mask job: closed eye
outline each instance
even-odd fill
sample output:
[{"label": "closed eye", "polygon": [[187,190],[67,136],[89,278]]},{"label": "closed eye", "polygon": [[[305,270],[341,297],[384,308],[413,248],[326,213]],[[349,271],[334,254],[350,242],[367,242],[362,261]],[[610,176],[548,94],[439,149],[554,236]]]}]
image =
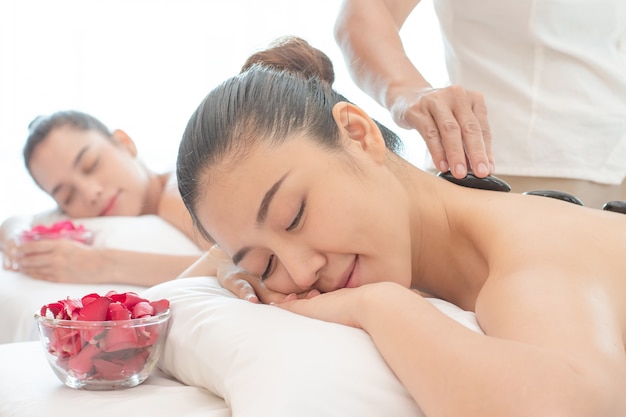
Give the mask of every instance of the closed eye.
[{"label": "closed eye", "polygon": [[92,164],[85,169],[85,173],[90,173],[95,170],[100,160],[99,156],[98,158],[96,158]]},{"label": "closed eye", "polygon": [[296,228],[299,224],[302,218],[306,205],[306,200],[303,200],[301,204],[300,208],[297,214],[291,224],[287,227],[286,231],[290,231]]},{"label": "closed eye", "polygon": [[64,206],[68,206],[72,201],[74,197],[75,191],[73,188],[69,193],[67,197],[64,199],[63,204]]},{"label": "closed eye", "polygon": [[272,272],[273,262],[275,256],[274,255],[270,255],[267,266],[265,270],[261,275],[261,280],[263,280],[267,279]]}]

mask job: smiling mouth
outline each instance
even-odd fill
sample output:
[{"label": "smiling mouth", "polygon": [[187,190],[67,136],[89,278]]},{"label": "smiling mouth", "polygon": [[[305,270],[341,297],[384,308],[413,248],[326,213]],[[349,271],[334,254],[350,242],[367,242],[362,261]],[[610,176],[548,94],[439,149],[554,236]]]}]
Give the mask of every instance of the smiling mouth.
[{"label": "smiling mouth", "polygon": [[105,207],[101,212],[99,216],[106,216],[111,215],[112,212],[115,207],[119,193],[116,193],[109,201]]},{"label": "smiling mouth", "polygon": [[354,260],[348,272],[347,276],[343,285],[342,288],[352,288],[357,286],[357,284],[354,280],[354,271],[355,271],[358,260],[358,255],[356,255]]}]

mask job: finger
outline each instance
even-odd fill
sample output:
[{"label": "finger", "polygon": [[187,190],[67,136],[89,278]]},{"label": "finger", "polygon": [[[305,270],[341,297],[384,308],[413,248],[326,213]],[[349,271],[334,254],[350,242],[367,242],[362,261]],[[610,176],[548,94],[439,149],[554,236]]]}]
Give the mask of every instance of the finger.
[{"label": "finger", "polygon": [[258,279],[251,280],[250,283],[253,287],[260,301],[265,304],[279,303],[283,302],[288,299],[297,299],[296,295],[282,293],[270,290],[264,285],[260,278],[256,278]]},{"label": "finger", "polygon": [[474,92],[472,95],[472,109],[478,120],[481,127],[483,142],[489,166],[489,173],[493,174],[495,170],[495,160],[492,149],[492,139],[488,117],[488,111],[482,95]]},{"label": "finger", "polygon": [[13,266],[14,264],[12,260],[8,255],[4,255],[3,258],[3,269],[8,270],[13,270]]},{"label": "finger", "polygon": [[46,254],[34,253],[36,254],[20,255],[15,259],[15,263],[17,263],[22,270],[27,269],[48,267],[52,264],[52,260],[50,256]]},{"label": "finger", "polygon": [[46,267],[21,267],[20,272],[29,276],[36,279],[49,281],[53,282],[57,281],[56,276],[50,268]]},{"label": "finger", "polygon": [[308,299],[313,298],[321,294],[318,290],[314,289],[313,290],[303,293],[302,292],[299,296],[298,294],[298,298],[304,299]]},{"label": "finger", "polygon": [[37,241],[27,242],[23,243],[18,246],[18,253],[25,256],[48,253],[52,251],[56,245],[54,241],[48,240]]},{"label": "finger", "polygon": [[225,279],[221,283],[223,287],[235,294],[238,298],[256,303],[260,302],[259,301],[254,288],[249,282],[248,279],[250,279],[248,274],[242,273],[238,273]]},{"label": "finger", "polygon": [[422,124],[420,127],[419,131],[427,147],[436,168],[442,172],[446,172],[450,169],[439,131],[439,130],[433,118],[429,115],[427,120],[422,119]]},{"label": "finger", "polygon": [[449,168],[455,178],[464,178],[467,174],[466,157],[460,127],[453,113],[447,109],[443,110],[438,110],[433,116],[441,137],[441,142]]},{"label": "finger", "polygon": [[474,107],[472,101],[472,97],[476,97],[476,99],[482,99],[476,92],[471,95],[468,93],[466,101],[460,102],[452,109],[459,124],[463,146],[473,172],[478,177],[485,177],[490,174],[489,161],[487,156],[483,134],[483,130],[479,120],[474,112]]}]

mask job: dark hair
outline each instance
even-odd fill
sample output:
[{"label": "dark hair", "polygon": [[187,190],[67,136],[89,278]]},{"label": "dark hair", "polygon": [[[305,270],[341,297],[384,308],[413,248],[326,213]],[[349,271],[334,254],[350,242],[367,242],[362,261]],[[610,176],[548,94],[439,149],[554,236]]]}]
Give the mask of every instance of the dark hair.
[{"label": "dark hair", "polygon": [[108,138],[112,135],[109,129],[101,121],[90,115],[85,113],[73,110],[65,110],[56,112],[47,116],[37,116],[28,126],[29,133],[23,148],[23,157],[26,168],[30,173],[29,163],[32,157],[34,151],[40,143],[44,141],[51,131],[57,128],[68,125],[82,131],[93,130],[98,131]]},{"label": "dark hair", "polygon": [[[335,104],[347,100],[332,89],[329,79],[334,79],[331,63],[327,56],[299,38],[282,38],[279,42],[267,50],[250,57],[239,75],[229,79],[209,93],[190,118],[180,143],[177,164],[177,177],[180,194],[198,229],[205,237],[210,238],[197,219],[196,206],[202,186],[199,180],[208,180],[207,175],[210,169],[220,164],[220,168],[229,169],[224,164],[226,155],[232,156],[231,163],[235,164],[249,152],[260,137],[276,146],[295,134],[306,134],[328,150],[340,150],[339,130],[332,116],[332,110]],[[400,140],[394,133],[378,124],[388,148],[395,151],[399,148]],[[322,79],[317,71],[321,69],[324,75]]]}]

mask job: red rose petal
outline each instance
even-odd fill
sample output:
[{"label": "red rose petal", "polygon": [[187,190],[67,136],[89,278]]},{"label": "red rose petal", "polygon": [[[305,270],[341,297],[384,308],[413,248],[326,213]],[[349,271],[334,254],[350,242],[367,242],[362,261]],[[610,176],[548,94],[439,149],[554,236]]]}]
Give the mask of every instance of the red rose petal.
[{"label": "red rose petal", "polygon": [[157,315],[164,312],[168,310],[170,305],[169,300],[165,299],[154,301],[149,304],[154,308],[154,312],[153,315]]},{"label": "red rose petal", "polygon": [[141,301],[135,305],[132,311],[133,317],[135,318],[139,318],[149,316],[147,317],[154,315],[154,308],[149,302],[145,301]]},{"label": "red rose petal", "polygon": [[109,307],[108,319],[113,321],[118,320],[128,320],[133,318],[131,313],[129,309],[124,305],[118,302],[112,302]]},{"label": "red rose petal", "polygon": [[122,350],[137,347],[138,340],[137,331],[133,328],[111,328],[100,342],[100,348],[105,352],[110,352]]},{"label": "red rose petal", "polygon": [[112,301],[106,297],[100,297],[93,300],[83,307],[80,311],[78,315],[77,320],[86,321],[107,321],[107,316],[108,308]]},{"label": "red rose petal", "polygon": [[83,377],[88,375],[92,371],[93,365],[93,359],[100,351],[96,345],[88,344],[77,354],[70,358],[68,365],[68,370],[73,372],[77,377]]},{"label": "red rose petal", "polygon": [[[158,340],[162,329],[156,324],[146,324],[135,327],[114,327],[107,329],[95,328],[72,329],[52,326],[42,327],[42,332],[49,341],[47,350],[57,358],[57,365],[67,370],[79,378],[118,380],[141,371],[150,355],[152,345]],[[169,309],[169,301],[164,299],[151,302],[132,292],[118,294],[114,290],[103,296],[93,293],[78,299],[67,299],[44,305],[40,311],[41,315],[59,319],[81,321],[116,321],[156,315]]]}]

